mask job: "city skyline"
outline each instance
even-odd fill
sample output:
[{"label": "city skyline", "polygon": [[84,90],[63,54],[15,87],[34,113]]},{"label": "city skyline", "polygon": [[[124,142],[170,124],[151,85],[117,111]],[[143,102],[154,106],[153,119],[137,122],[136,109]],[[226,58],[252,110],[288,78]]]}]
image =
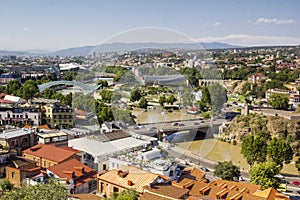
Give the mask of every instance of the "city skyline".
[{"label": "city skyline", "polygon": [[2,2],[0,10],[0,16],[3,20],[0,36],[0,50],[26,50],[39,49],[52,51],[67,48],[105,43],[122,42],[170,42],[174,43],[187,42],[221,42],[234,45],[249,46],[278,45],[300,45],[299,15],[296,13],[300,6],[296,0],[284,1],[216,1],[161,1],[138,1],[134,0],[120,1],[81,1],[74,2],[69,0],[61,1],[31,1],[16,1]]}]

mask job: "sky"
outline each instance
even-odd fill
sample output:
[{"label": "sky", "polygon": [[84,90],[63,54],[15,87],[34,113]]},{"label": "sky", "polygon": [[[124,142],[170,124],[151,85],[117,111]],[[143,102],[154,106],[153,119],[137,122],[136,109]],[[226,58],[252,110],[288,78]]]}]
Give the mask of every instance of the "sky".
[{"label": "sky", "polygon": [[47,50],[51,51],[80,46],[117,42],[222,42],[230,44],[246,46],[275,45],[300,45],[300,2],[296,0],[190,0],[41,0],[12,0],[8,1],[2,0],[0,4],[0,50]]}]

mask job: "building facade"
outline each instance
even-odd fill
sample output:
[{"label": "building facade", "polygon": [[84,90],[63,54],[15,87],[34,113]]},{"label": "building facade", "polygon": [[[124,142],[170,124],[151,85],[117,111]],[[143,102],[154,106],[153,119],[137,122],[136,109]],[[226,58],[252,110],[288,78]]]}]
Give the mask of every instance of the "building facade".
[{"label": "building facade", "polygon": [[58,129],[67,128],[73,128],[74,126],[74,111],[72,108],[64,107],[56,104],[52,104],[50,105],[46,105],[42,107],[43,117],[43,119],[47,125],[51,128],[60,128]]}]

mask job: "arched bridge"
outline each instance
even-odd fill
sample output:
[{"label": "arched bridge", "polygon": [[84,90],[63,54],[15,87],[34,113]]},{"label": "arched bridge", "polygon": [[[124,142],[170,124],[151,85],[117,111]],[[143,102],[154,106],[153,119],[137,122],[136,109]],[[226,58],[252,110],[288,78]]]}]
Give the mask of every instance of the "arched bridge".
[{"label": "arched bridge", "polygon": [[75,86],[79,88],[85,93],[90,93],[98,89],[102,85],[87,85],[83,83],[76,81],[70,81],[63,80],[59,81],[55,81],[49,82],[39,85],[38,86],[40,92],[42,92],[46,89],[55,86],[62,85]]}]

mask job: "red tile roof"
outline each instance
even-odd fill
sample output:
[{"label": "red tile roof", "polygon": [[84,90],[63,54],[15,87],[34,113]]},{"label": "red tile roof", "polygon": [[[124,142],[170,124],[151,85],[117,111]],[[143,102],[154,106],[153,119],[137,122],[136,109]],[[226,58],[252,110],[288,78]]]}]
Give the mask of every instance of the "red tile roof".
[{"label": "red tile roof", "polygon": [[23,155],[25,158],[24,154],[27,154],[39,157],[53,161],[58,163],[63,161],[69,158],[77,153],[75,150],[69,150],[58,147],[54,145],[37,144],[37,145],[23,151]]},{"label": "red tile roof", "polygon": [[78,109],[76,109],[75,112],[76,115],[85,116],[89,115],[88,114],[88,112]]},{"label": "red tile roof", "polygon": [[51,130],[51,128],[48,128],[50,127],[46,124],[44,125],[42,125],[38,126],[38,130],[39,129]]},{"label": "red tile roof", "polygon": [[75,180],[75,186],[78,186],[91,180],[96,179],[96,177],[97,173],[94,170],[87,166],[82,163],[76,159],[73,159],[66,161],[48,168],[48,170],[55,174],[57,176],[61,178],[67,178],[67,180],[71,180],[69,179]]},{"label": "red tile roof", "polygon": [[94,170],[85,165],[76,159],[72,159],[67,161],[66,161],[48,168],[48,170],[52,172],[61,178],[69,178],[69,175],[72,171],[76,177],[80,177],[84,175],[93,171]]}]

